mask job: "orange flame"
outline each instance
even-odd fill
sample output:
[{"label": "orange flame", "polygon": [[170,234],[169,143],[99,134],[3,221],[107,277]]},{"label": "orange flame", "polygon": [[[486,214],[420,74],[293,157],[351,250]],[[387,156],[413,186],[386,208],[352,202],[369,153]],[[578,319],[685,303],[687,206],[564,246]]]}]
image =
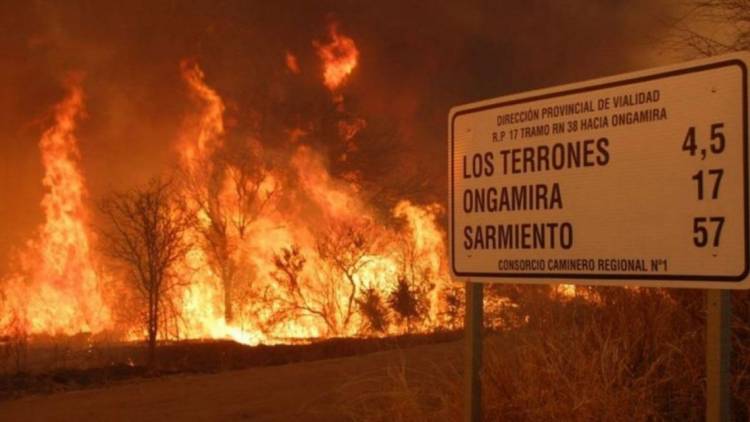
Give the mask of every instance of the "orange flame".
[{"label": "orange flame", "polygon": [[[189,281],[188,286],[182,290],[182,294],[179,300],[181,321],[180,334],[188,338],[230,338],[245,344],[258,344],[263,338],[262,334],[248,333],[236,327],[230,326],[224,318],[222,300],[224,293],[221,286],[221,279],[211,269],[208,252],[202,246],[201,235],[196,229],[188,233],[190,243],[194,245],[187,255],[182,269],[183,277]],[[206,84],[204,73],[196,63],[183,60],[181,64],[182,76],[200,107],[200,111],[186,121],[186,127],[179,141],[179,150],[182,166],[186,169],[191,192],[186,192],[186,198],[191,199],[190,194],[196,189],[205,189],[209,182],[212,169],[211,162],[212,154],[223,146],[224,126],[224,102],[217,92]],[[191,206],[202,225],[210,224],[209,217],[198,203],[192,202]]]},{"label": "orange flame", "polygon": [[[295,207],[271,207],[267,212],[257,215],[242,235],[230,223],[249,216],[238,195],[241,170],[229,165],[222,169],[212,168],[212,154],[224,146],[223,102],[220,96],[206,84],[202,71],[193,63],[183,75],[199,104],[199,113],[190,118],[179,144],[181,156],[191,182],[206,188],[218,171],[222,183],[215,207],[221,208],[227,245],[233,247],[228,257],[243,270],[234,282],[244,293],[232,322],[225,318],[225,293],[221,278],[210,265],[211,253],[201,241],[199,231],[188,234],[195,245],[188,255],[182,270],[189,281],[177,300],[182,323],[179,335],[190,338],[230,338],[246,344],[270,343],[332,335],[357,336],[363,321],[357,310],[359,296],[365,289],[374,288],[386,299],[400,275],[411,272],[412,283],[430,285],[424,298],[427,315],[421,329],[438,326],[440,306],[438,292],[448,281],[443,236],[437,223],[440,207],[436,205],[421,207],[404,200],[393,209],[394,217],[405,222],[407,226],[399,232],[379,223],[374,210],[361,199],[359,188],[334,177],[329,173],[323,158],[308,146],[299,145],[292,154],[286,176],[277,176],[264,170],[254,186],[257,201],[266,202],[277,189],[294,198]],[[273,275],[279,272],[274,265],[277,253],[296,245],[305,262],[292,289]],[[352,227],[373,241],[359,251],[356,240],[353,254],[358,254],[356,260],[345,263],[337,257],[324,256],[320,241],[321,236],[344,235],[340,238],[332,237],[328,254],[341,252],[336,248],[352,246]],[[339,126],[341,138],[347,143],[366,125],[363,119],[354,119]],[[193,204],[199,220],[208,228],[213,219],[197,204]],[[289,130],[290,141],[298,144],[302,130]],[[256,142],[249,145],[253,155],[263,155],[262,147]],[[405,327],[392,324],[387,329],[388,334],[402,332]],[[291,172],[296,182],[287,184]]]},{"label": "orange flame", "polygon": [[285,57],[285,63],[287,68],[290,72],[294,74],[298,74],[302,72],[299,66],[298,61],[295,55],[288,51],[287,50]]},{"label": "orange flame", "polygon": [[181,65],[182,76],[190,89],[190,93],[196,98],[201,105],[202,109],[197,118],[188,120],[188,125],[181,140],[179,151],[183,165],[190,171],[195,171],[197,167],[203,164],[210,154],[222,145],[222,138],[225,130],[223,116],[225,109],[224,103],[216,91],[206,85],[204,73],[196,63],[188,60],[182,60]]},{"label": "orange flame", "polygon": [[80,332],[99,332],[110,325],[110,312],[102,297],[100,280],[95,271],[91,256],[91,239],[86,228],[87,212],[84,204],[86,195],[85,182],[78,163],[79,155],[77,140],[74,134],[77,121],[83,113],[83,94],[79,78],[71,77],[67,82],[68,96],[55,107],[54,123],[43,135],[39,143],[45,174],[42,182],[46,190],[41,203],[45,216],[45,223],[41,226],[38,238],[29,242],[28,249],[21,256],[21,273],[13,278],[6,287],[6,298],[12,313],[24,323],[26,332],[30,334],[45,333],[69,335]]},{"label": "orange flame", "polygon": [[[162,338],[232,339],[245,344],[274,343],[329,336],[381,335],[431,329],[440,325],[440,290],[449,283],[443,234],[438,223],[439,205],[422,206],[401,200],[386,217],[366,200],[357,178],[331,175],[325,157],[306,144],[307,129],[289,129],[290,153],[277,168],[264,167],[262,142],[254,140],[230,148],[225,137],[224,102],[195,61],[181,61],[180,70],[195,106],[195,112],[188,115],[176,143],[184,200],[199,222],[187,235],[186,242],[193,245],[175,272],[181,276],[181,283],[169,292],[170,322],[163,324]],[[96,274],[91,253],[93,238],[87,227],[85,180],[78,166],[79,155],[74,134],[75,124],[83,111],[83,97],[80,85],[71,83],[69,96],[56,107],[55,123],[40,140],[47,192],[42,202],[46,218],[37,239],[29,243],[28,251],[21,256],[21,266],[2,291],[7,312],[0,316],[0,331],[21,320],[24,332],[72,334],[83,331],[98,332],[112,328],[111,309],[101,295],[102,279]],[[314,43],[325,65],[324,81],[330,90],[337,90],[356,66],[359,54],[352,39],[338,33],[332,26],[330,44]],[[397,284],[405,280],[420,296],[422,317],[417,322],[397,318],[387,304]],[[363,119],[350,116],[338,123],[338,136],[347,146],[345,154],[357,150],[353,138],[367,125]],[[380,304],[384,322],[373,335],[366,315],[359,309],[373,291]],[[136,321],[128,321],[129,339],[141,339],[143,330]],[[251,158],[249,167],[231,160],[236,148]],[[287,53],[287,67],[292,73],[298,68],[295,57]],[[218,243],[211,244],[207,236],[219,236]],[[119,289],[127,289],[126,284],[111,283]]]},{"label": "orange flame", "polygon": [[359,58],[359,52],[353,39],[345,35],[339,33],[336,25],[329,26],[329,33],[331,40],[329,43],[313,42],[319,56],[323,62],[324,68],[324,84],[329,90],[333,91],[340,87],[357,66]]}]

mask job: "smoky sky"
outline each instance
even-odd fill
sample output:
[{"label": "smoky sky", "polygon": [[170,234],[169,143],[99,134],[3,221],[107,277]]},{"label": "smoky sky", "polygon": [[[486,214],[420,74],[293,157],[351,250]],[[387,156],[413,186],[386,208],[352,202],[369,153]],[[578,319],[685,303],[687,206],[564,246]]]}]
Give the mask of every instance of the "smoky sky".
[{"label": "smoky sky", "polygon": [[[671,12],[666,2],[646,0],[622,1],[295,1],[145,1],[137,2],[75,1],[4,2],[0,10],[0,257],[24,243],[43,219],[39,204],[43,194],[38,139],[51,121],[53,105],[65,95],[61,82],[70,71],[83,73],[87,113],[77,132],[91,204],[107,192],[139,184],[175,164],[174,144],[186,114],[195,109],[179,73],[180,59],[193,59],[204,69],[206,80],[226,101],[227,139],[253,136],[274,151],[292,148],[285,130],[303,126],[311,133],[305,141],[330,158],[331,171],[336,175],[359,171],[364,192],[386,210],[396,197],[408,197],[417,202],[445,202],[447,187],[447,113],[450,106],[491,97],[632,70],[642,65],[642,57],[664,33],[663,18]],[[344,163],[337,160],[341,143],[325,121],[342,118],[322,82],[322,66],[313,46],[313,40],[327,41],[328,25],[336,21],[341,32],[353,38],[360,52],[360,64],[340,91],[345,99],[345,114],[364,118],[368,125],[355,140],[358,147]],[[287,51],[298,57],[301,73],[296,76],[283,64]]]}]

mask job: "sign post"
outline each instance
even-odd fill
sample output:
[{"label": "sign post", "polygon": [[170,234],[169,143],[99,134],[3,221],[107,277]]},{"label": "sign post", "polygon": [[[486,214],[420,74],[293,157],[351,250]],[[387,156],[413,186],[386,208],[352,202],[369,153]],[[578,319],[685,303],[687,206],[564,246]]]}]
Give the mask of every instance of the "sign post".
[{"label": "sign post", "polygon": [[[555,283],[708,289],[707,363],[709,372],[707,416],[728,411],[729,293],[722,290],[750,288],[750,178],[748,140],[748,53],[737,54],[502,97],[451,108],[449,119],[449,208],[450,266],[454,279],[472,280],[467,286],[467,346],[475,347],[475,282],[546,284]],[[472,391],[479,391],[474,382],[467,382],[467,409],[475,407]],[[474,363],[475,351],[467,350],[467,368]],[[467,378],[476,373],[472,366]]]},{"label": "sign post", "polygon": [[480,376],[482,357],[483,299],[483,284],[467,282],[465,288],[466,294],[465,333],[465,348],[464,353],[465,359],[464,374],[465,384],[465,422],[481,422],[481,380]]},{"label": "sign post", "polygon": [[731,292],[726,290],[706,290],[706,297],[707,319],[706,335],[707,401],[706,420],[710,422],[729,421],[731,417],[730,367],[731,361]]}]

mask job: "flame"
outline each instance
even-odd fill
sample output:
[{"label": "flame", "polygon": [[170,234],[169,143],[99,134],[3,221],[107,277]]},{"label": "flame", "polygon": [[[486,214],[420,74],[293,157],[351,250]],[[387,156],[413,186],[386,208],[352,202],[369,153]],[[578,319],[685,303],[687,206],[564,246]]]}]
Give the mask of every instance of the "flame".
[{"label": "flame", "polygon": [[[224,98],[207,81],[206,75],[196,61],[182,60],[180,70],[194,108],[184,119],[184,126],[174,142],[180,170],[180,196],[199,223],[185,234],[190,250],[174,270],[181,282],[169,291],[160,338],[229,339],[245,344],[276,343],[331,336],[383,335],[439,328],[442,309],[441,290],[449,285],[444,236],[437,219],[444,210],[438,205],[419,205],[404,199],[385,215],[366,199],[356,171],[333,175],[324,156],[305,143],[313,127],[286,129],[286,139],[249,139],[235,144],[227,139]],[[82,331],[99,332],[112,329],[111,309],[101,295],[102,279],[95,271],[91,247],[94,237],[87,226],[86,194],[74,132],[75,124],[84,109],[81,85],[71,84],[68,97],[56,107],[55,124],[39,141],[45,168],[44,186],[48,190],[42,202],[47,221],[21,258],[21,266],[2,291],[12,312],[1,315],[3,327],[20,320],[27,332],[71,334]],[[335,25],[330,27],[330,43],[313,42],[324,65],[324,84],[332,91],[339,89],[357,65],[359,53],[353,40],[339,33]],[[420,304],[420,319],[404,323],[388,305],[397,286],[406,282]],[[347,113],[336,123],[338,137],[346,146],[342,160],[357,149],[353,138],[367,125],[365,120]],[[362,310],[365,293],[383,306],[371,309],[384,315],[376,333]],[[140,321],[122,322],[130,340],[144,337]],[[286,52],[286,69],[295,74],[300,71],[295,55]],[[133,288],[110,275],[113,290]],[[285,144],[284,152],[264,150],[263,145]],[[275,166],[266,165],[266,158],[284,154]],[[343,111],[343,96],[335,92],[337,110]]]},{"label": "flame", "polygon": [[[195,199],[196,189],[199,195],[208,195],[207,188],[212,176],[213,167],[211,163],[212,154],[223,146],[224,126],[224,102],[217,92],[206,84],[205,75],[197,63],[183,60],[181,64],[182,76],[200,108],[198,113],[189,117],[178,143],[178,150],[187,178],[185,197],[204,228],[211,224],[211,218]],[[182,336],[189,338],[228,338],[244,344],[258,344],[264,337],[261,333],[253,334],[229,325],[224,316],[222,280],[212,269],[209,252],[204,245],[200,231],[196,229],[188,233],[188,242],[194,245],[188,253],[181,269],[182,278],[189,281],[177,301],[179,308],[176,312],[182,317],[179,331]]]},{"label": "flame", "polygon": [[43,167],[45,171],[42,183],[46,191],[41,202],[46,222],[40,227],[38,238],[29,241],[26,250],[21,254],[19,271],[8,283],[5,290],[5,298],[11,312],[23,325],[23,331],[29,334],[45,333],[70,335],[80,332],[98,332],[110,326],[110,312],[102,296],[101,281],[94,269],[91,253],[92,240],[87,230],[87,211],[85,205],[86,192],[85,183],[79,164],[79,152],[75,135],[76,124],[84,112],[83,99],[80,77],[71,76],[67,81],[68,95],[55,107],[54,124],[45,131],[39,142]]},{"label": "flame", "polygon": [[291,52],[287,51],[285,57],[285,63],[288,70],[293,74],[300,74],[301,70],[298,63],[297,57],[293,54]]},{"label": "flame", "polygon": [[355,136],[368,125],[365,120],[361,118],[352,118],[350,119],[342,120],[338,122],[339,138],[344,142],[346,149],[340,158],[341,161],[346,161],[348,154],[357,151],[357,146],[354,140]]},{"label": "flame", "polygon": [[200,165],[205,164],[205,160],[222,145],[222,137],[225,131],[223,116],[225,109],[224,103],[216,91],[209,87],[204,81],[205,75],[198,65],[194,61],[182,60],[181,65],[182,77],[190,88],[190,92],[202,106],[202,110],[197,119],[188,119],[186,122],[188,126],[183,133],[183,137],[179,144],[179,150],[182,165],[187,167],[188,171],[194,172]]},{"label": "flame", "polygon": [[317,51],[318,55],[323,62],[324,68],[324,84],[329,90],[333,91],[340,87],[357,66],[359,58],[359,52],[353,39],[338,32],[337,25],[333,24],[329,26],[329,35],[331,39],[329,43],[323,43],[316,41],[313,44]]},{"label": "flame", "polygon": [[394,216],[406,219],[411,236],[410,241],[416,258],[423,267],[424,274],[432,280],[437,286],[430,291],[429,306],[429,316],[432,321],[438,321],[438,314],[442,311],[439,293],[451,283],[447,276],[445,239],[437,223],[437,216],[443,212],[442,207],[436,204],[421,207],[413,204],[407,200],[401,200],[393,210]]}]

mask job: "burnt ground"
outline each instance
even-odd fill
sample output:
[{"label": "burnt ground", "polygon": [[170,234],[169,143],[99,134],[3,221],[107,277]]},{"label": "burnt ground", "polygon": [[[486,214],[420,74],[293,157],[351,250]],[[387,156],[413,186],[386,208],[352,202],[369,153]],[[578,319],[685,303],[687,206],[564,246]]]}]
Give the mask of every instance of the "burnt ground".
[{"label": "burnt ground", "polygon": [[[430,336],[412,336],[383,340],[334,340],[303,346],[244,347],[229,343],[179,344],[162,348],[162,364],[171,360],[175,370],[183,365],[193,370],[147,377],[138,369],[111,368],[106,376],[96,370],[52,376],[50,382],[70,387],[66,382],[75,379],[76,387],[87,386],[92,388],[48,394],[27,394],[23,397],[0,402],[0,420],[48,421],[111,420],[136,420],[140,422],[172,420],[189,421],[202,420],[320,421],[357,420],[362,410],[355,401],[362,397],[376,397],[401,378],[442,372],[439,367],[460,368],[460,341],[455,341],[457,333]],[[461,382],[457,375],[451,382]],[[224,371],[247,366],[251,368]]]},{"label": "burnt ground", "polygon": [[[58,364],[59,368],[0,374],[0,403],[31,394],[48,394],[74,390],[97,388],[138,379],[146,380],[181,374],[203,374],[267,366],[274,366],[367,354],[392,349],[403,349],[425,344],[455,341],[461,336],[461,332],[440,332],[436,333],[369,339],[345,338],[330,339],[299,345],[247,346],[230,341],[185,341],[159,345],[157,352],[157,364],[155,369],[148,370],[144,365],[133,362],[144,362],[145,348],[138,344],[124,344],[108,346],[108,356],[117,356],[109,361],[91,356],[90,361],[97,361],[96,365],[82,368]],[[36,353],[42,354],[43,350]]]}]

